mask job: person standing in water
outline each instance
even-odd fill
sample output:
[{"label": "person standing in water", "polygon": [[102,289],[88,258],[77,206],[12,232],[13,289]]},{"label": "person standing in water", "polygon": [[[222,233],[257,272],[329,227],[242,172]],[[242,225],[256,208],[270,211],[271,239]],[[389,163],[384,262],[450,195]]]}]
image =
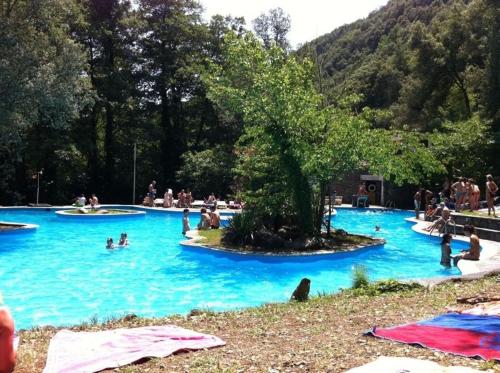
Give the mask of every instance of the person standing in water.
[{"label": "person standing in water", "polygon": [[188,210],[187,208],[183,210],[183,227],[182,234],[185,235],[186,233],[186,232],[191,230],[190,226],[189,217],[189,208]]},{"label": "person standing in water", "polygon": [[440,264],[443,266],[447,268],[451,268],[451,249],[450,244],[452,239],[452,235],[449,233],[447,233],[443,235],[441,245],[441,259]]}]

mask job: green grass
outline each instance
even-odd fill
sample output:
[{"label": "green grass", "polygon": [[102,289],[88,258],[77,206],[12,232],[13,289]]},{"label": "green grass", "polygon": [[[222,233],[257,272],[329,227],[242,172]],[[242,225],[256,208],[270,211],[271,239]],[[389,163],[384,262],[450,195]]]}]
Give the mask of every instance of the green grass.
[{"label": "green grass", "polygon": [[205,245],[218,247],[222,246],[221,243],[222,233],[223,229],[215,229],[211,230],[201,230],[198,232],[201,237],[203,237],[203,239],[199,239],[197,242]]},{"label": "green grass", "polygon": [[[112,372],[142,372],[155,373],[174,372],[213,373],[232,372],[296,372],[300,371],[319,372],[339,372],[370,362],[381,356],[410,357],[435,361],[446,366],[458,365],[478,369],[489,369],[500,372],[498,362],[472,359],[395,342],[384,341],[363,335],[373,326],[388,327],[430,318],[446,312],[447,308],[462,310],[471,306],[457,303],[457,298],[481,295],[494,296],[498,293],[499,275],[471,281],[457,281],[444,283],[430,288],[425,288],[416,284],[402,283],[393,280],[379,281],[358,289],[347,289],[336,294],[322,294],[312,297],[306,302],[291,302],[267,304],[257,307],[218,313],[208,309],[199,309],[187,316],[175,315],[164,318],[147,318],[127,316],[120,318],[109,318],[102,323],[96,323],[96,316],[84,324],[69,328],[74,331],[95,331],[171,324],[220,337],[228,343],[224,347],[187,353],[175,354],[163,359],[146,359],[134,364],[116,369]],[[19,331],[20,337],[16,373],[26,373],[41,372],[45,365],[50,340],[60,328],[45,326]],[[214,230],[202,233],[216,234]]]},{"label": "green grass", "polygon": [[468,216],[479,217],[494,218],[493,215],[489,216],[488,216],[487,212],[472,211],[466,210],[468,211],[460,211],[460,214]]}]

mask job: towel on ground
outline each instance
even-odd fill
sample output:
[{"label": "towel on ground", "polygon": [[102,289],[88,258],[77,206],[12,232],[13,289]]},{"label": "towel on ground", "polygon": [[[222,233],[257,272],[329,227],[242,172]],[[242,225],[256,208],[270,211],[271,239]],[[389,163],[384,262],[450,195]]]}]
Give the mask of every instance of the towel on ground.
[{"label": "towel on ground", "polygon": [[181,350],[196,350],[225,345],[224,341],[217,337],[211,335],[203,334],[171,325],[165,326],[153,326],[128,329],[119,329],[95,332],[75,332],[68,330],[61,330],[51,339],[48,351],[47,361],[44,373],[87,373],[96,372],[108,368],[113,368],[125,365],[147,357],[164,357]]},{"label": "towel on ground", "polygon": [[408,373],[479,373],[482,371],[470,368],[457,366],[445,367],[431,361],[412,358],[400,357],[389,357],[383,356],[374,361],[359,367],[347,371],[346,373],[403,373],[401,372]]},{"label": "towel on ground", "polygon": [[489,302],[479,304],[475,307],[461,312],[464,313],[478,315],[500,316],[500,301],[495,301],[493,302]]},{"label": "towel on ground", "polygon": [[448,313],[431,319],[415,323],[388,328],[374,328],[366,334],[395,341],[411,344],[416,344],[436,350],[468,357],[480,357],[486,360],[495,359],[500,360],[500,316],[476,315],[461,313]]}]

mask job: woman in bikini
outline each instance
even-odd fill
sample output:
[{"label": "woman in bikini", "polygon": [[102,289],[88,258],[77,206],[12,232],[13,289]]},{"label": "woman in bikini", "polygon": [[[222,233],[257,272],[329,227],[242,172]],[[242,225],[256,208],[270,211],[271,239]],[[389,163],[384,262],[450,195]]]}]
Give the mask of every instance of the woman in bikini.
[{"label": "woman in bikini", "polygon": [[480,209],[479,208],[480,190],[477,184],[475,184],[475,180],[471,178],[468,179],[469,191],[469,195],[470,195],[469,199],[470,207],[470,211],[476,210]]},{"label": "woman in bikini", "polygon": [[493,216],[496,217],[494,202],[495,193],[498,191],[498,187],[494,181],[492,176],[493,175],[489,174],[486,177],[487,180],[486,185],[486,197],[488,208],[488,216],[490,216],[490,210],[494,211],[493,212]]}]

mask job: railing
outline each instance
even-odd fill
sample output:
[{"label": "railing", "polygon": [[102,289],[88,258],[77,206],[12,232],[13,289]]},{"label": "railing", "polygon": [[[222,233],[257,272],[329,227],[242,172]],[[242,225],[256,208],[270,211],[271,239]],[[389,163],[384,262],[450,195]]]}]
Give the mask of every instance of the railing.
[{"label": "railing", "polygon": [[394,201],[390,200],[388,200],[385,204],[385,208],[395,208],[395,204]]}]

